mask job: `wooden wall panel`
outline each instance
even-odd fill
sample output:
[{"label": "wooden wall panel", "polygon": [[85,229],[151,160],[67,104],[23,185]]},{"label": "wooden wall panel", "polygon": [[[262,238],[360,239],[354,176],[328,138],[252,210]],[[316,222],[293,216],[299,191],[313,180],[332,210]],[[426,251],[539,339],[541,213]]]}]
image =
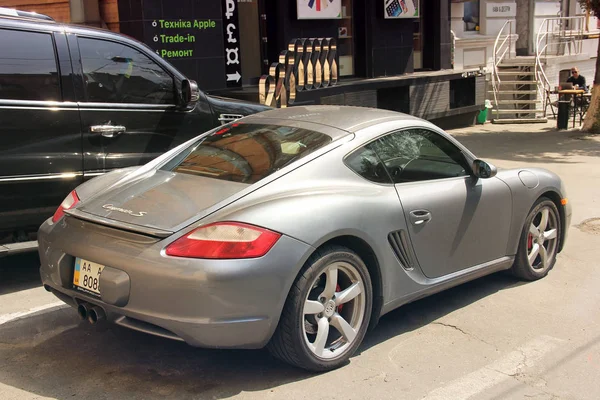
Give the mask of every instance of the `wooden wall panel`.
[{"label": "wooden wall panel", "polygon": [[[70,23],[70,15],[69,0],[3,0],[1,6],[4,7],[14,8],[25,11],[32,11],[48,15],[53,18],[58,22]],[[101,18],[106,25],[105,27],[115,32],[119,32],[119,19],[117,3],[118,0],[99,0],[99,6]]]},{"label": "wooden wall panel", "polygon": [[15,8],[24,11],[30,11],[48,15],[53,18],[58,22],[62,22],[66,23],[70,22],[70,15],[69,0],[2,0],[2,6],[4,7]]},{"label": "wooden wall panel", "polygon": [[107,26],[108,29],[115,32],[119,32],[119,21],[118,4],[118,0],[99,0],[100,14],[102,19]]}]

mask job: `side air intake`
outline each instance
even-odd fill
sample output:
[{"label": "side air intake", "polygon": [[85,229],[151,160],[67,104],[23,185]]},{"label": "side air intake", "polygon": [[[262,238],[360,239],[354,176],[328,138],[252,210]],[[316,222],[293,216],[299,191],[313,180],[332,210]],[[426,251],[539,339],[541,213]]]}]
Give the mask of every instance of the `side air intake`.
[{"label": "side air intake", "polygon": [[414,262],[412,254],[409,249],[410,247],[406,231],[401,230],[399,231],[393,232],[388,235],[388,239],[391,246],[395,254],[402,265],[405,269],[410,270],[414,269]]}]

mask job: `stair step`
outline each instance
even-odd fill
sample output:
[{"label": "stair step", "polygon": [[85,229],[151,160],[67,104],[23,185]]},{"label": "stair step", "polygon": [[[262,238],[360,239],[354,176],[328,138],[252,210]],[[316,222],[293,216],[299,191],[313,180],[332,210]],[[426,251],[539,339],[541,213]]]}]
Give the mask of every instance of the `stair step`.
[{"label": "stair step", "polygon": [[502,85],[506,84],[509,85],[537,85],[537,81],[535,80],[503,80],[499,83]]},{"label": "stair step", "polygon": [[499,67],[535,67],[535,63],[536,64],[535,60],[531,61],[516,61],[512,60],[506,61],[508,60],[503,60],[499,65]]},{"label": "stair step", "polygon": [[511,71],[505,70],[499,70],[498,73],[498,75],[516,75],[531,76],[535,76],[535,72],[533,71],[509,70]]},{"label": "stair step", "polygon": [[0,245],[0,257],[22,253],[36,251],[38,247],[38,241],[29,241],[27,242],[23,242],[11,243],[3,245]]},{"label": "stair step", "polygon": [[492,123],[497,124],[521,124],[542,123],[547,123],[549,119],[545,118],[508,118],[502,119],[494,118],[496,119],[492,119]]},{"label": "stair step", "polygon": [[498,99],[497,104],[534,104],[539,103],[543,100],[499,100]]},{"label": "stair step", "polygon": [[512,110],[504,109],[493,109],[492,112],[498,114],[532,114],[543,113],[543,110],[537,109],[510,109]]},{"label": "stair step", "polygon": [[[529,94],[537,94],[537,90],[506,90],[500,89],[498,92],[498,94],[524,94],[522,95]],[[494,91],[490,90],[489,93],[494,93]]]}]

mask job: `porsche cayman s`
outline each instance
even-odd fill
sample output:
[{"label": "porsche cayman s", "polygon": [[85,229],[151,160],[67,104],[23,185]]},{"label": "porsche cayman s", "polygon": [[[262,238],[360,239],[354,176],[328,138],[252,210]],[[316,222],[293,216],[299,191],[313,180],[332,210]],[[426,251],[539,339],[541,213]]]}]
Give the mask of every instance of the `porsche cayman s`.
[{"label": "porsche cayman s", "polygon": [[45,288],[78,310],[80,317],[93,323],[104,320],[135,330],[208,348],[268,348],[273,355],[298,367],[316,371],[330,370],[344,364],[360,345],[369,327],[374,327],[382,315],[406,303],[497,271],[510,270],[523,280],[541,279],[552,269],[565,242],[571,211],[561,178],[545,169],[527,168],[500,170],[475,156],[458,141],[429,122],[396,112],[365,108],[326,106],[300,106],[255,114],[205,133],[142,166],[113,171],[86,182],[70,193],[51,218],[40,227],[38,236],[42,280]]}]

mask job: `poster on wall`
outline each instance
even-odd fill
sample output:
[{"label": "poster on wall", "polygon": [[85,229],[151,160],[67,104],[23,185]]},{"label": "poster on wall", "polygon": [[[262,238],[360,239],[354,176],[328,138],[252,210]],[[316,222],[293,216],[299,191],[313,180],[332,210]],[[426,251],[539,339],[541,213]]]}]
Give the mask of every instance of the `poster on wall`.
[{"label": "poster on wall", "polygon": [[341,10],[342,12],[341,0],[297,0],[297,11],[298,19],[342,19]]},{"label": "poster on wall", "polygon": [[384,0],[384,15],[386,19],[409,18],[420,18],[419,9],[419,0]]}]

